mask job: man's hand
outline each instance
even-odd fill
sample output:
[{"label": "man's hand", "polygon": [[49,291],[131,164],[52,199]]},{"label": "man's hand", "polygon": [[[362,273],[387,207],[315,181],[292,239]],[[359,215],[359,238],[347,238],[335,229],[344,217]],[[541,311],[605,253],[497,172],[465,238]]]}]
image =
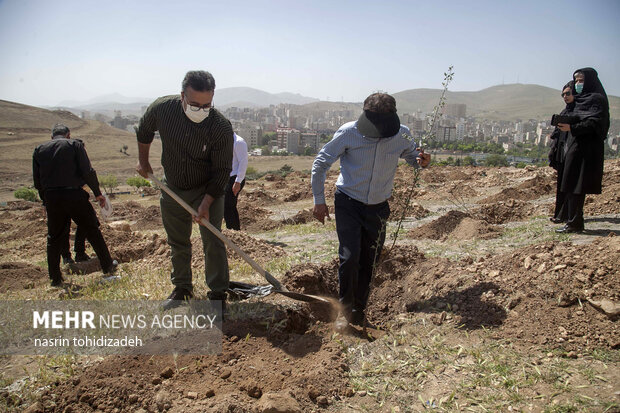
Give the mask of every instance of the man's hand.
[{"label": "man's hand", "polygon": [[145,178],[149,178],[149,173],[153,175],[153,170],[149,162],[144,163],[138,162],[137,167],[136,165],[136,170],[139,174],[140,175]]},{"label": "man's hand", "polygon": [[428,166],[430,163],[431,159],[431,155],[424,152],[422,148],[419,151],[419,156],[416,158],[420,167],[424,168]]},{"label": "man's hand", "polygon": [[105,208],[106,204],[106,200],[104,196],[102,195],[100,195],[96,197],[96,198],[101,208]]},{"label": "man's hand", "polygon": [[316,204],[318,205],[314,205],[313,212],[313,216],[319,221],[323,224],[326,216],[328,220],[330,220],[328,208],[326,204]]},{"label": "man's hand", "polygon": [[238,182],[234,182],[233,186],[232,187],[232,191],[235,196],[237,196],[241,189],[241,184]]},{"label": "man's hand", "polygon": [[203,218],[209,221],[209,216],[210,218],[209,212],[210,206],[214,200],[214,199],[211,195],[207,194],[206,193],[197,211],[198,215],[194,217],[194,220],[198,223],[200,223],[201,219]]},{"label": "man's hand", "polygon": [[557,125],[560,130],[564,132],[570,132],[570,124],[558,123],[558,125]]}]

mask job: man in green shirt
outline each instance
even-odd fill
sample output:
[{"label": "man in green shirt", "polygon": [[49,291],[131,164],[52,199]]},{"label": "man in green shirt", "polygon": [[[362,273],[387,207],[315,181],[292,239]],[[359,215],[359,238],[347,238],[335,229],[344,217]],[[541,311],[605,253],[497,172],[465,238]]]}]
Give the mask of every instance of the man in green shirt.
[{"label": "man in green shirt", "polygon": [[[171,278],[174,289],[164,304],[165,309],[176,307],[193,296],[191,261],[191,241],[192,219],[199,223],[201,218],[208,219],[219,231],[224,213],[224,193],[232,165],[234,139],[232,125],[220,112],[213,108],[215,82],[212,75],[205,71],[189,71],[183,80],[181,94],[161,97],[151,104],[140,121],[137,133],[139,156],[137,172],[145,178],[153,171],[149,161],[149,150],[155,131],[159,131],[162,143],[161,163],[164,170],[166,184],[184,200],[197,210],[198,216],[193,217],[165,192],[161,194],[160,203],[163,223],[171,250],[172,269]],[[205,279],[210,290],[208,299],[225,301],[229,280],[228,265],[225,244],[202,225],[200,230],[205,258]]]}]

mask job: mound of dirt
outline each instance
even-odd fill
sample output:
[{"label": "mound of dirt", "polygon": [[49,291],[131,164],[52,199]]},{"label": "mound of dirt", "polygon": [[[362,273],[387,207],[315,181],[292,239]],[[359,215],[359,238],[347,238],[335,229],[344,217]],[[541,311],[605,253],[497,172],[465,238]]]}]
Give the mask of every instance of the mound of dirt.
[{"label": "mound of dirt", "polygon": [[254,191],[249,191],[245,192],[243,199],[246,203],[251,203],[252,205],[256,205],[260,206],[267,205],[271,204],[277,201],[277,196],[271,194],[274,192],[270,193],[266,192],[263,186],[258,188],[253,190]]},{"label": "mound of dirt", "polygon": [[381,266],[373,284],[368,311],[371,322],[387,323],[403,311],[437,313],[439,323],[448,318],[468,329],[492,327],[496,337],[509,339],[525,345],[532,344],[576,350],[601,347],[620,348],[620,334],[613,316],[605,313],[589,304],[589,300],[595,303],[607,300],[620,306],[620,274],[617,270],[620,266],[620,237],[606,237],[586,245],[548,243],[529,246],[510,253],[491,257],[474,263],[471,258],[457,262],[445,259],[417,257],[410,260],[409,271],[394,273],[392,269]]},{"label": "mound of dirt", "polygon": [[305,210],[302,210],[292,217],[279,221],[283,224],[294,225],[303,224],[314,221],[313,211],[309,209]]},{"label": "mound of dirt", "polygon": [[148,207],[143,209],[135,224],[135,229],[145,230],[158,229],[163,228],[163,225],[161,215],[161,208],[157,205],[152,205]]},{"label": "mound of dirt", "polygon": [[238,209],[242,231],[268,231],[276,228],[280,226],[280,223],[270,218],[270,212],[266,209],[255,206],[246,200],[239,202]]},{"label": "mound of dirt", "polygon": [[12,231],[2,234],[1,239],[8,241],[18,240],[24,241],[34,236],[44,240],[47,234],[47,223],[45,218],[29,219],[24,219],[19,217],[13,220]]},{"label": "mound of dirt", "polygon": [[6,206],[0,206],[0,211],[18,211],[27,210],[32,208],[41,207],[41,202],[33,202],[22,200],[18,200],[16,201],[8,201]]},{"label": "mound of dirt", "polygon": [[165,257],[169,255],[169,249],[165,238],[155,233],[144,235],[130,230],[128,226],[124,226],[119,229],[112,228],[110,225],[103,224],[101,228],[102,233],[110,251],[112,257],[120,262],[127,262],[145,259],[152,259],[156,257]]},{"label": "mound of dirt", "polygon": [[336,341],[322,339],[325,332],[312,330],[300,334],[286,330],[278,331],[281,319],[274,317],[272,326],[266,327],[261,322],[227,322],[224,331],[223,352],[217,355],[171,357],[167,356],[110,356],[78,373],[68,381],[54,385],[42,393],[41,404],[50,406],[49,412],[86,411],[172,411],[197,412],[306,411],[318,409],[324,401],[343,398],[346,394],[347,372],[346,357]]},{"label": "mound of dirt", "polygon": [[453,184],[449,185],[447,191],[454,199],[458,201],[462,199],[466,199],[474,197],[478,195],[477,191],[469,185],[464,183],[460,183],[458,184]]},{"label": "mound of dirt", "polygon": [[528,202],[519,200],[509,199],[510,200],[483,205],[476,209],[469,211],[471,215],[488,223],[497,225],[509,222],[525,220],[531,217],[538,209],[537,207]]},{"label": "mound of dirt", "polygon": [[116,220],[126,220],[130,221],[138,219],[142,215],[144,208],[141,204],[135,201],[129,201],[121,203],[114,203],[113,208],[113,218]]},{"label": "mound of dirt", "polygon": [[300,264],[293,267],[283,275],[282,282],[289,290],[309,294],[323,296],[337,296],[338,286],[338,259],[334,258],[331,262],[322,264]]},{"label": "mound of dirt", "polygon": [[587,215],[612,214],[620,214],[620,183],[606,183],[604,180],[603,185],[602,194],[596,195],[587,195],[584,206],[584,214]]},{"label": "mound of dirt", "polygon": [[[404,205],[404,198],[399,198],[393,197],[389,200],[390,210],[390,220],[399,220],[402,216]],[[424,208],[424,207],[417,203],[411,202],[407,210],[406,217],[414,217],[418,219],[422,218],[430,214],[430,211]]]},{"label": "mound of dirt", "polygon": [[461,239],[459,240],[478,238],[485,239],[498,237],[501,233],[499,229],[483,221],[473,218],[469,214],[456,210],[452,210],[441,217],[429,223],[413,229],[409,231],[408,236],[412,238],[421,239],[427,238],[437,240],[444,240],[448,238]]},{"label": "mound of dirt", "polygon": [[532,189],[537,192],[541,195],[553,192],[555,188],[555,181],[552,176],[543,174],[537,174],[536,176],[525,181],[518,186],[518,188],[523,189]]},{"label": "mound of dirt", "polygon": [[492,239],[501,236],[501,229],[483,221],[468,217],[466,217],[454,228],[449,237],[460,240],[481,239]]},{"label": "mound of dirt", "polygon": [[500,193],[483,199],[477,202],[481,204],[486,204],[499,202],[504,201],[508,199],[521,200],[532,200],[538,198],[538,196],[533,194],[528,191],[516,188],[504,188]]},{"label": "mound of dirt", "polygon": [[8,291],[14,291],[33,288],[38,285],[49,280],[47,271],[26,262],[6,262],[4,263],[0,263],[0,292],[4,293]]},{"label": "mound of dirt", "polygon": [[308,189],[294,190],[288,195],[283,198],[284,203],[285,202],[293,202],[304,199],[309,199],[313,197],[312,191],[309,187]]}]

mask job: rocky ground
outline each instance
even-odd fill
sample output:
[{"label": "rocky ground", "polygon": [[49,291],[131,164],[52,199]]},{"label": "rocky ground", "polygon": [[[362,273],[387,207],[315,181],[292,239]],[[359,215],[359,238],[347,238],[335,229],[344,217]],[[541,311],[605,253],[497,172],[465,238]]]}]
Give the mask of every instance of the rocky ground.
[{"label": "rocky ground", "polygon": [[[0,395],[7,409],[35,412],[193,412],[368,411],[419,411],[433,407],[445,411],[619,411],[620,283],[620,161],[606,161],[603,194],[586,197],[586,232],[574,235],[556,235],[548,221],[555,192],[555,176],[550,168],[433,167],[422,171],[396,245],[391,245],[397,222],[391,222],[387,245],[378,261],[367,314],[375,328],[366,333],[354,329],[343,335],[332,330],[335,307],[298,302],[275,295],[230,304],[240,315],[224,322],[223,353],[211,356],[115,356],[71,359],[71,371],[37,387],[17,381],[20,362],[15,358],[1,359],[7,385]],[[0,208],[0,292],[4,299],[98,298],[102,297],[164,299],[169,290],[165,277],[169,268],[169,250],[161,225],[156,191],[114,200],[114,220],[101,225],[113,256],[122,263],[125,293],[116,291],[73,294],[49,288],[45,260],[45,215],[40,205],[18,200]],[[336,241],[333,220],[324,226],[312,220],[309,176],[295,171],[284,178],[276,173],[248,183],[238,203],[244,232],[223,231],[234,243],[280,278],[290,290],[334,298],[337,290]],[[500,345],[519,355],[515,365],[527,375],[554,363],[571,363],[568,369],[587,364],[593,378],[570,390],[543,387],[566,379],[524,381],[526,390],[514,397],[514,385],[499,385],[508,389],[504,402],[476,400],[472,389],[463,390],[463,382],[476,379],[474,388],[493,392],[496,386],[479,382],[482,361],[457,369],[461,357],[481,360],[479,352],[494,355]],[[390,205],[394,221],[402,215],[404,201],[414,177],[410,170],[401,166]],[[265,283],[230,251],[231,278],[257,283]],[[87,288],[97,270],[96,263],[90,275],[68,277],[74,287]],[[197,273],[205,269],[199,242],[194,242],[193,263]],[[432,360],[447,360],[432,371],[434,380],[421,365]],[[333,201],[333,184],[338,174],[329,173],[326,198]],[[411,355],[434,348],[412,364]],[[441,336],[444,353],[431,346]],[[381,377],[381,385],[371,385],[374,376]],[[585,397],[575,402],[574,389]]]}]

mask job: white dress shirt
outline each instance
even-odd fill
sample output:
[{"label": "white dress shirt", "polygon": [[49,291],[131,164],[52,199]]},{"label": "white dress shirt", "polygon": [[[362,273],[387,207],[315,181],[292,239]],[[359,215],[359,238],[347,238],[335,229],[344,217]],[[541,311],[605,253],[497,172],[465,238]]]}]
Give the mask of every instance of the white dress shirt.
[{"label": "white dress shirt", "polygon": [[230,176],[236,176],[235,182],[241,183],[245,178],[245,176],[248,164],[248,156],[247,145],[244,139],[240,136],[235,133],[234,136],[235,140],[234,144],[233,155],[232,170]]}]

